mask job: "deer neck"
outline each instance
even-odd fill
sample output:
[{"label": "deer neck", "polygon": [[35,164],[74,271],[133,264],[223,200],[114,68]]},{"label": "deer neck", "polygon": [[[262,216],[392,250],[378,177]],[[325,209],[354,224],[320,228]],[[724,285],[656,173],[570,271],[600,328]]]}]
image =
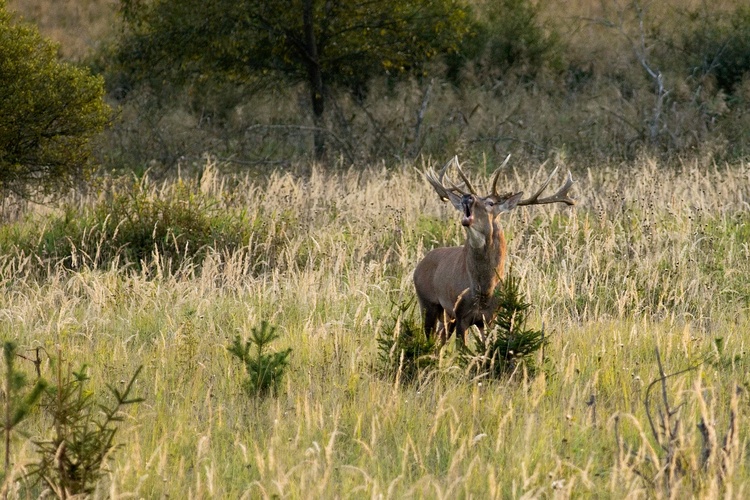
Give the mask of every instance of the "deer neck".
[{"label": "deer neck", "polygon": [[493,294],[496,286],[503,275],[506,250],[506,242],[503,233],[496,224],[492,224],[489,234],[484,234],[472,228],[468,228],[465,248],[467,269],[470,279],[472,293],[476,296],[489,296]]}]

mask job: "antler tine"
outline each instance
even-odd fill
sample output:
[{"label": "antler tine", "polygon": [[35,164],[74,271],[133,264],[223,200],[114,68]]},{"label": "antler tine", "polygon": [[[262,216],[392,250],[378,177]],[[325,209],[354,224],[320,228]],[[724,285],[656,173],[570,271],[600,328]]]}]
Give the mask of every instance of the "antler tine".
[{"label": "antler tine", "polygon": [[492,182],[491,183],[492,188],[491,191],[491,195],[497,197],[500,195],[497,192],[497,184],[501,170],[506,166],[511,156],[510,152],[503,162],[494,173]]},{"label": "antler tine", "polygon": [[428,181],[433,187],[439,196],[442,201],[447,201],[450,199],[447,191],[445,187],[441,182],[442,174],[436,174],[433,168],[429,168],[425,173],[425,176]]},{"label": "antler tine", "polygon": [[[457,170],[458,170],[459,175],[470,193],[475,194],[473,195],[478,196],[477,192],[471,184],[467,177],[462,170],[458,161],[457,157],[458,156],[454,157]],[[456,188],[455,184],[453,187]]]},{"label": "antler tine", "polygon": [[431,166],[425,174],[428,181],[437,192],[441,199],[441,200],[446,201],[450,200],[450,195],[449,191],[461,193],[461,195],[465,194],[460,188],[456,186],[449,180],[450,187],[445,186],[444,178],[448,168],[453,163],[458,163],[457,157],[453,156],[442,168],[437,174]]},{"label": "antler tine", "polygon": [[440,171],[439,177],[438,181],[442,184],[443,184],[443,178],[448,168],[452,162],[457,162],[457,158],[455,155],[454,157],[447,161],[444,165]]},{"label": "antler tine", "polygon": [[559,202],[569,205],[575,205],[576,201],[568,196],[568,191],[575,182],[572,178],[572,174],[569,172],[565,183],[554,195],[540,199],[539,197],[546,188],[557,171],[559,167],[556,167],[548,178],[537,191],[536,193],[527,199],[519,201],[517,205],[522,206],[556,203]]}]

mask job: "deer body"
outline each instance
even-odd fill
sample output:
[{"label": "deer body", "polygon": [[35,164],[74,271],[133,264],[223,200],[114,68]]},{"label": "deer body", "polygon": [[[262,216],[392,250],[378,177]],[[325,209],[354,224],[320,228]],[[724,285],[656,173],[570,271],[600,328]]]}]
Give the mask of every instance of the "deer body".
[{"label": "deer body", "polygon": [[443,178],[451,160],[444,166],[439,176],[430,170],[426,176],[441,199],[451,202],[462,214],[461,222],[467,232],[464,246],[439,248],[430,251],[417,266],[414,273],[414,280],[418,301],[423,314],[425,333],[429,337],[439,323],[438,335],[443,344],[455,329],[458,340],[465,343],[465,331],[472,326],[477,326],[483,336],[484,326],[493,320],[498,303],[494,291],[503,277],[506,257],[506,241],[499,223],[499,215],[521,205],[561,202],[571,205],[575,202],[566,195],[573,182],[569,175],[566,185],[552,197],[538,199],[552,177],[529,199],[521,200],[522,192],[502,195],[497,193],[498,170],[493,181],[491,194],[484,197],[478,195],[454,159],[460,175],[469,192],[452,184],[446,188]]},{"label": "deer body", "polygon": [[473,325],[477,326],[482,330],[485,324],[491,320],[497,307],[494,290],[503,276],[506,257],[506,244],[504,235],[495,221],[492,221],[492,231],[486,236],[471,228],[467,228],[467,241],[463,246],[438,248],[430,251],[418,265],[414,273],[414,281],[419,303],[424,315],[425,331],[429,334],[434,331],[437,321],[442,324],[439,334],[443,343],[455,328],[458,339],[463,339],[468,328]]}]

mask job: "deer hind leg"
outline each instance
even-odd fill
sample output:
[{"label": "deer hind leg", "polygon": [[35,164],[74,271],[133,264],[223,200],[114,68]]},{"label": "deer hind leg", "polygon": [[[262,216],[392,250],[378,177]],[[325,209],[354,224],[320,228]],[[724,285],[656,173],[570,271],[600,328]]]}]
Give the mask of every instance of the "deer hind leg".
[{"label": "deer hind leg", "polygon": [[462,322],[457,328],[457,339],[458,337],[465,346],[466,344],[466,337],[467,333],[472,326],[476,326],[478,330],[480,340],[482,344],[486,344],[487,327],[486,323],[482,320],[482,321],[473,322],[468,321]]},{"label": "deer hind leg", "polygon": [[455,326],[455,322],[448,319],[444,318],[444,321],[440,321],[439,325],[438,334],[438,339],[441,346],[445,345],[448,339],[452,334]]},{"label": "deer hind leg", "polygon": [[[443,312],[442,307],[438,304],[434,304],[428,303],[426,304],[420,303],[423,311],[424,327],[425,336],[429,339],[436,328],[436,325],[441,317]],[[441,330],[438,327],[438,332]]]}]

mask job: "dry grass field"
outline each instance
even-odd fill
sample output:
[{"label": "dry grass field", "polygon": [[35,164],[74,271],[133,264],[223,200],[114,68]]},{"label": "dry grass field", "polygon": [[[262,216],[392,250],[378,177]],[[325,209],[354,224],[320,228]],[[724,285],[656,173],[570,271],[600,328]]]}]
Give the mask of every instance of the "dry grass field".
[{"label": "dry grass field", "polygon": [[[51,207],[6,199],[0,209],[0,339],[18,343],[17,367],[31,380],[89,366],[85,396],[112,405],[110,386],[123,389],[140,366],[133,393],[145,401],[126,407],[94,498],[745,498],[750,494],[750,163],[742,155],[749,119],[750,80],[746,77],[731,96],[716,89],[710,78],[679,80],[679,71],[664,64],[669,94],[661,135],[674,143],[648,153],[647,123],[654,117],[655,85],[644,75],[631,41],[638,38],[637,2],[580,0],[538,2],[542,24],[563,38],[567,71],[552,75],[546,67],[530,80],[503,76],[488,84],[477,68],[465,67],[463,87],[406,79],[393,83],[374,80],[364,107],[343,93],[335,105],[347,120],[344,153],[326,167],[309,163],[309,133],[274,133],[308,123],[297,86],[254,95],[231,111],[240,124],[214,133],[178,103],[158,117],[128,102],[117,110],[119,122],[95,147],[120,170]],[[379,369],[380,343],[399,306],[415,298],[411,272],[431,248],[463,244],[464,233],[454,209],[438,200],[422,173],[446,151],[459,154],[471,179],[482,186],[508,149],[514,156],[500,178],[501,190],[532,190],[558,165],[557,186],[572,169],[576,207],[519,207],[502,219],[508,243],[508,266],[531,305],[530,327],[545,329],[549,343],[536,356],[536,373],[520,368],[501,380],[474,379],[456,362],[460,355],[452,339],[436,356],[437,362],[412,383],[396,383]],[[7,5],[58,42],[63,59],[88,63],[117,31],[116,0],[8,0]],[[244,390],[244,366],[227,350],[235,338],[245,339],[266,320],[280,333],[271,350],[292,349],[278,394],[254,398]],[[35,442],[49,438],[54,426],[45,410],[36,407],[11,435],[10,471],[3,485],[9,499],[54,496],[48,487],[24,479],[40,457]],[[688,11],[706,2],[647,2],[649,58],[669,53]],[[737,13],[740,0],[724,0],[695,15],[693,27],[722,9]],[[414,117],[423,106],[425,110],[421,144]],[[473,0],[479,10],[490,0]]]},{"label": "dry grass field", "polygon": [[[76,366],[89,364],[92,392],[105,394],[104,383],[124,384],[140,364],[144,366],[134,389],[146,401],[129,409],[116,439],[120,444],[94,497],[251,498],[354,498],[663,497],[742,498],[748,494],[748,373],[750,333],[750,167],[746,164],[716,166],[687,163],[679,170],[665,169],[646,157],[632,165],[574,170],[576,208],[519,208],[505,218],[511,265],[533,307],[532,322],[551,333],[539,374],[531,378],[520,372],[498,382],[470,380],[455,364],[453,341],[440,354],[439,367],[418,383],[398,386],[376,374],[377,339],[395,304],[414,296],[410,273],[421,256],[432,247],[462,243],[462,230],[454,211],[443,205],[418,172],[424,165],[327,174],[314,168],[308,177],[279,172],[264,180],[220,175],[209,161],[199,179],[139,184],[143,199],[170,199],[190,190],[189,200],[209,200],[204,209],[239,214],[251,237],[233,250],[206,250],[201,261],[156,255],[141,267],[97,259],[104,245],[94,227],[74,243],[65,262],[27,253],[6,242],[44,233],[56,217],[75,217],[104,198],[73,199],[67,215],[31,207],[16,223],[4,227],[0,295],[3,336],[17,341],[23,354],[37,347]],[[226,350],[234,335],[245,337],[264,319],[277,326],[281,335],[274,349],[293,348],[289,367],[278,397],[252,399],[241,389],[242,367]],[[518,165],[501,178],[506,188],[531,190],[547,174],[536,165]],[[35,455],[30,441],[17,436],[13,443],[13,478],[20,478]],[[48,422],[36,413],[23,427],[29,436],[44,435]],[[667,401],[674,433],[667,437],[659,426]],[[666,376],[694,367],[659,384],[658,348]],[[483,165],[466,165],[476,180],[484,179]],[[22,481],[11,487],[11,497],[28,495]],[[42,373],[49,377],[53,367],[43,353]],[[31,363],[20,366],[32,375]]]}]

